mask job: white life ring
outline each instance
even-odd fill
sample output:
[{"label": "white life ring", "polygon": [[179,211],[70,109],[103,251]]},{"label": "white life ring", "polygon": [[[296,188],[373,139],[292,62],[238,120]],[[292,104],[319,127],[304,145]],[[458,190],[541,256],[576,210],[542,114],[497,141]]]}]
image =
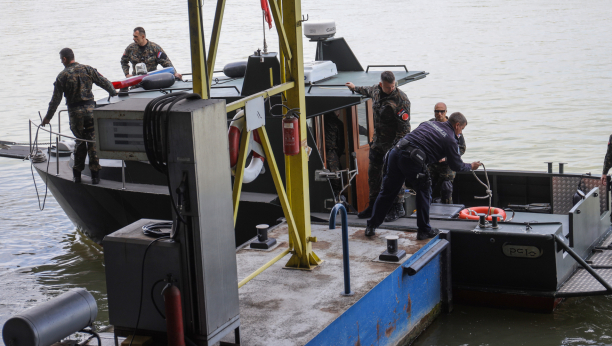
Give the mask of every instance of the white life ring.
[{"label": "white life ring", "polygon": [[[253,131],[251,139],[248,144],[251,152],[252,150],[252,158],[250,164],[244,169],[243,183],[249,183],[256,179],[261,174],[264,172],[263,165],[265,158],[265,154],[257,131]],[[240,110],[233,118],[228,131],[230,162],[233,174],[234,174],[238,159],[240,147],[240,143],[242,132],[245,127],[246,121],[244,115],[244,110]]]}]

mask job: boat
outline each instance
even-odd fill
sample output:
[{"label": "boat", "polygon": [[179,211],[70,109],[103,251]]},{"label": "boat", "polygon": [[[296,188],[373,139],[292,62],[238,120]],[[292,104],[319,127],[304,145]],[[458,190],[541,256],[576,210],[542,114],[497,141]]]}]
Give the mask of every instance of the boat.
[{"label": "boat", "polygon": [[[564,297],[612,293],[606,278],[612,278],[612,251],[610,235],[610,182],[604,187],[597,175],[564,173],[562,164],[558,173],[553,173],[551,164],[548,171],[524,171],[494,170],[457,174],[453,196],[456,205],[432,204],[432,226],[449,231],[452,256],[452,286],[456,299],[472,303],[552,311]],[[410,70],[404,65],[369,65],[364,68],[343,37],[314,38],[316,45],[316,61],[306,65],[306,113],[308,132],[307,145],[310,149],[308,168],[311,222],[328,223],[330,210],[340,201],[351,211],[348,220],[350,226],[364,227],[366,222],[355,217],[356,211],[364,209],[368,202],[367,174],[369,146],[373,133],[372,100],[350,91],[344,84],[350,81],[359,86],[369,86],[379,83],[381,70],[393,70],[398,87],[425,78],[428,72]],[[86,168],[82,185],[72,183],[72,161],[59,161],[54,173],[46,163],[33,163],[35,168],[73,223],[94,241],[101,242],[106,235],[142,219],[171,219],[170,201],[165,177],[145,161],[127,161],[102,159],[101,184],[91,185]],[[283,221],[284,214],[270,171],[263,169],[251,183],[243,185],[235,228],[236,248],[255,238],[258,224],[276,225]],[[209,93],[212,99],[222,99],[229,103],[264,91],[281,83],[281,68],[277,54],[257,51],[244,62],[245,70],[243,76],[216,74]],[[334,173],[326,169],[324,114],[337,110],[345,128],[345,152],[341,157],[342,171]],[[150,90],[136,87],[113,98],[99,100],[95,113],[103,112],[126,100],[152,99],[160,95],[193,89],[190,81],[177,81],[172,87]],[[275,158],[283,157],[282,119],[272,109],[281,102],[281,94],[267,97],[266,125]],[[507,209],[512,216],[495,222],[458,219],[462,209],[482,206],[483,200],[476,195],[486,192],[491,206]],[[383,224],[380,228],[407,231],[416,231],[416,218],[410,213],[396,221]],[[123,123],[117,125],[111,130],[121,134],[135,145],[143,145],[137,132],[130,140]],[[329,179],[339,179],[344,189],[341,195],[335,195]],[[227,114],[228,125],[241,116],[235,111]],[[406,209],[412,212],[414,205],[408,197]],[[284,161],[278,160],[279,171],[285,171]]]},{"label": "boat", "polygon": [[[404,65],[379,65],[363,67],[343,37],[333,37],[317,43],[317,60],[334,63],[338,73],[310,83],[306,84],[306,116],[308,120],[308,146],[312,149],[309,160],[310,208],[312,212],[328,213],[336,202],[338,196],[334,196],[329,180],[319,174],[325,171],[324,113],[339,110],[341,119],[345,125],[347,145],[345,154],[341,158],[346,191],[345,195],[346,203],[356,209],[364,209],[368,201],[367,175],[369,144],[373,135],[372,101],[350,91],[343,83],[351,81],[360,86],[377,85],[383,68],[393,70],[398,86],[425,78],[428,72],[410,70]],[[105,236],[131,223],[143,218],[171,219],[166,178],[146,162],[113,160],[102,159],[100,163],[103,168],[100,172],[101,183],[97,185],[89,184],[90,173],[87,166],[83,172],[84,183],[76,186],[72,181],[72,160],[59,163],[59,174],[52,168],[49,172],[46,164],[34,164],[35,168],[70,219],[76,227],[96,242],[101,242]],[[252,183],[244,184],[236,226],[236,242],[237,246],[254,237],[257,224],[276,225],[283,214],[269,169],[263,171]],[[277,53],[264,53],[260,51],[250,56],[246,64],[246,72],[243,77],[229,77],[216,74],[210,90],[211,99],[224,99],[228,103],[265,90],[280,83],[280,66]],[[188,81],[177,81],[170,88],[147,90],[140,87],[121,93],[116,97],[98,100],[96,110],[103,110],[108,105],[131,99],[151,99],[168,93],[192,90],[192,83]],[[267,126],[275,157],[283,158],[281,117],[273,117],[268,108],[266,115]],[[271,96],[270,105],[280,104],[280,96]],[[236,113],[231,111],[228,115],[228,127]],[[278,165],[281,172],[285,171],[283,160],[279,160]],[[347,179],[349,170],[355,177],[353,182]],[[274,78],[270,82],[270,69]]]}]

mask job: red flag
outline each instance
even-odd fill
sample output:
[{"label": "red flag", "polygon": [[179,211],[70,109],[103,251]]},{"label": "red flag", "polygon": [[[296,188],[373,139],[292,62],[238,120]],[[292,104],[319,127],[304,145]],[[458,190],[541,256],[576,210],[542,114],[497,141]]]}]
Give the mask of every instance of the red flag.
[{"label": "red flag", "polygon": [[269,29],[273,28],[272,27],[272,19],[270,9],[267,0],[261,0],[261,7],[265,14],[265,20],[269,25]]}]

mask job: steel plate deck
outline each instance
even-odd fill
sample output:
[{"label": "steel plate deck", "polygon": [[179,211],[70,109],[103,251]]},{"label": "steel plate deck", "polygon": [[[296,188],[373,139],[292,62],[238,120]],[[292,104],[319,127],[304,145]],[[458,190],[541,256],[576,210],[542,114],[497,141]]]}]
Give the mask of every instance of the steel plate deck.
[{"label": "steel plate deck", "polygon": [[612,250],[605,250],[601,251],[596,251],[592,256],[590,259],[591,263],[589,263],[593,266],[607,266],[612,267]]},{"label": "steel plate deck", "polygon": [[[603,285],[600,283],[589,273],[585,269],[579,268],[565,284],[558,290],[557,294],[578,293],[586,293],[583,295],[592,294],[603,293],[607,292]],[[605,281],[612,282],[612,269],[594,269]]]}]

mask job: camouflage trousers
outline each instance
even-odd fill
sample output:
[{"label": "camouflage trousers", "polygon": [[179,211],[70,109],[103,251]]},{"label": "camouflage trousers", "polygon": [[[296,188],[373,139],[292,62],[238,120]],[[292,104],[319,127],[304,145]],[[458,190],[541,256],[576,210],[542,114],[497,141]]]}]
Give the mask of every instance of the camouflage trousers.
[{"label": "camouflage trousers", "polygon": [[[383,173],[384,159],[386,153],[375,149],[370,149],[369,154],[368,182],[369,186],[369,205],[373,206],[379,193],[381,189]],[[404,203],[405,184],[403,185],[395,199],[393,203]]]},{"label": "camouflage trousers", "polygon": [[[335,150],[331,150],[326,152],[327,169],[331,172],[335,172],[341,170],[340,164],[340,160],[336,151]],[[334,194],[338,194],[342,188],[341,184],[339,179],[331,179],[329,180],[334,193]]]},{"label": "camouflage trousers", "polygon": [[449,168],[447,164],[433,164],[428,167],[432,181],[432,197],[440,197],[441,203],[448,204],[452,204],[453,183],[456,173]]},{"label": "camouflage trousers", "polygon": [[[76,138],[88,140],[95,140],[93,113],[94,105],[86,105],[84,106],[77,106],[69,108],[70,129]],[[91,171],[99,171],[101,168],[94,143],[85,142],[77,140],[74,153],[74,164],[73,169],[79,171],[83,171],[86,156],[89,155],[89,167]]]}]

